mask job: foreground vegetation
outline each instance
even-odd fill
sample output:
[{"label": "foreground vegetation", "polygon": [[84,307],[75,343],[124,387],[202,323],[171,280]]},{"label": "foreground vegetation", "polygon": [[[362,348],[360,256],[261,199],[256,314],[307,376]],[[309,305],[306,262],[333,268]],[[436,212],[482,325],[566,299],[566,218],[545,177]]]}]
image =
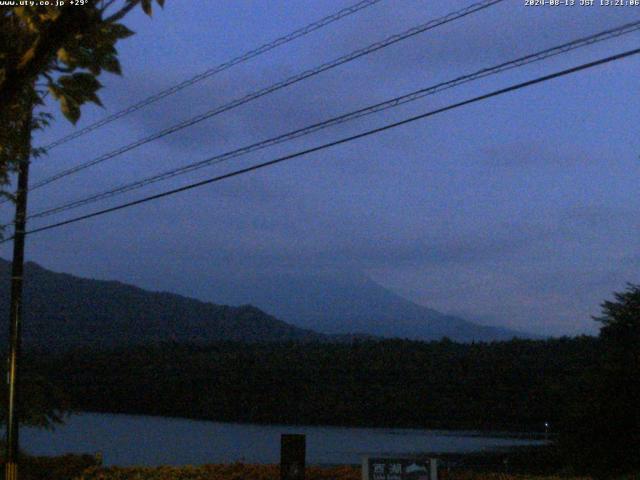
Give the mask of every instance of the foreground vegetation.
[{"label": "foreground vegetation", "polygon": [[[210,465],[194,467],[112,468],[98,468],[90,469],[76,480],[222,480],[279,480],[280,476],[279,465],[254,465],[232,464],[230,465]],[[476,473],[463,471],[447,473],[443,470],[438,478],[444,480],[558,480],[562,477],[511,475],[500,473]],[[307,467],[306,474],[306,480],[361,480],[362,476],[360,468],[346,466],[333,468]],[[564,480],[589,480],[589,477],[564,477]]]},{"label": "foreground vegetation", "polygon": [[[236,463],[232,464],[192,466],[128,467],[100,467],[93,456],[66,455],[61,457],[27,457],[21,465],[21,478],[25,480],[280,480],[280,470],[278,465],[257,465]],[[442,469],[439,473],[440,480],[591,480],[591,477],[522,475],[490,472],[481,473],[462,470],[449,471]],[[359,467],[347,466],[327,468],[323,467],[307,466],[305,478],[309,480],[361,480],[361,471]],[[640,477],[627,476],[623,480],[635,480]]]},{"label": "foreground vegetation", "polygon": [[[101,460],[92,455],[75,455],[69,454],[56,457],[39,457],[22,454],[19,455],[19,474],[21,480],[71,480],[80,476],[86,471],[94,471],[101,466]],[[0,479],[4,479],[4,445],[0,459]]]},{"label": "foreground vegetation", "polygon": [[[21,454],[20,465],[20,478],[24,480],[279,480],[280,474],[279,465],[261,465],[237,463],[194,466],[122,467],[102,467],[100,459],[90,455],[67,455],[56,457],[35,457]],[[488,467],[481,472],[473,471],[463,467],[453,469],[441,468],[438,475],[441,480],[594,480],[589,476],[521,474],[508,474],[501,471],[502,467]],[[361,480],[361,467],[353,466],[327,467],[307,466],[305,478],[309,480]],[[627,475],[616,480],[639,480],[640,475]],[[469,458],[474,463],[478,458]],[[0,479],[4,478],[1,470]]]},{"label": "foreground vegetation", "polygon": [[[90,455],[66,455],[55,457],[42,457],[20,454],[20,479],[25,480],[278,480],[280,476],[279,465],[262,465],[238,463],[225,464],[143,467],[103,467],[101,457]],[[530,448],[526,447],[509,453],[509,472],[530,472],[526,474],[505,474],[504,453],[489,453],[455,454],[438,456],[440,464],[439,479],[444,480],[553,480],[562,478],[564,480],[588,480],[588,477],[580,477],[567,475],[560,477],[544,475],[543,472],[557,471],[557,462],[552,449],[536,447]],[[329,467],[307,466],[305,479],[310,480],[361,480],[361,471],[359,466],[343,466]],[[0,480],[4,473],[0,468]],[[0,463],[3,458],[0,450]]]}]

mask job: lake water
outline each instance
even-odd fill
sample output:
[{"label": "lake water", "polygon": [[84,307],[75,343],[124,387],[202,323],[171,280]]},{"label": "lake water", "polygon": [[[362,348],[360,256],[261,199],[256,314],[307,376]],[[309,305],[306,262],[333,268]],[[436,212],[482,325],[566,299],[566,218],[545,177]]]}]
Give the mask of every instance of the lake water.
[{"label": "lake water", "polygon": [[407,455],[425,452],[468,452],[539,443],[535,441],[485,436],[478,432],[460,432],[437,430],[264,425],[224,423],[160,417],[85,413],[69,417],[64,425],[57,427],[54,432],[24,427],[20,435],[21,449],[36,455],[58,455],[66,453],[88,453],[103,452],[105,465],[169,465],[223,463],[242,461],[249,463],[279,463],[280,435],[284,433],[304,433],[307,440],[307,463],[312,464],[360,464],[363,455]]}]

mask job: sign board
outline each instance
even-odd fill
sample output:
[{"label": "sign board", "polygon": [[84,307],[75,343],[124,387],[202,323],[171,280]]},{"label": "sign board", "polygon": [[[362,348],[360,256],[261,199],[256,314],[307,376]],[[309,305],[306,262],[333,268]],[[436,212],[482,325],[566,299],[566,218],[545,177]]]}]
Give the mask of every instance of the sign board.
[{"label": "sign board", "polygon": [[362,480],[437,480],[437,459],[419,460],[408,458],[400,458],[366,457],[363,460],[362,473]]},{"label": "sign board", "polygon": [[283,434],[281,437],[281,447],[280,480],[304,480],[305,474],[306,440],[305,435],[297,434]]}]

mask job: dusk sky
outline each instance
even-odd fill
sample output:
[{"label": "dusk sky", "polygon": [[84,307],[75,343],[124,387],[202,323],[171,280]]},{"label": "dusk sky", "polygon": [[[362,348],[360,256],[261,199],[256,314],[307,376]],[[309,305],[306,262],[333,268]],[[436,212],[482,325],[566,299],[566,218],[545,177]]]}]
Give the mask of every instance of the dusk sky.
[{"label": "dusk sky", "polygon": [[[229,278],[254,278],[279,272],[362,272],[381,285],[417,303],[485,323],[548,335],[596,334],[599,304],[630,282],[640,284],[640,55],[468,106],[269,168],[121,211],[30,236],[26,246],[27,258],[49,269],[92,278],[117,280],[155,290],[166,290],[222,304],[224,299],[210,297],[208,285]],[[640,7],[526,7],[524,0],[506,1],[338,67],[32,192],[29,200],[31,213],[270,137],[421,88],[632,21],[640,20]],[[85,107],[78,129],[141,99],[356,2],[352,0],[167,1],[164,11],[156,7],[152,20],[137,11],[124,22],[138,34],[118,44],[124,76],[103,75],[101,95],[105,108]],[[473,3],[469,0],[383,0],[377,4],[250,61],[234,67],[58,148],[32,164],[32,183],[295,74]],[[213,176],[392,122],[519,82],[640,46],[640,33],[634,33],[459,87],[418,101],[72,211],[31,222],[33,228]],[[43,145],[75,129],[49,105],[57,117],[51,128],[36,135],[34,145]],[[10,259],[10,244],[3,244],[0,255]],[[10,219],[11,207],[1,206],[4,220]]]}]

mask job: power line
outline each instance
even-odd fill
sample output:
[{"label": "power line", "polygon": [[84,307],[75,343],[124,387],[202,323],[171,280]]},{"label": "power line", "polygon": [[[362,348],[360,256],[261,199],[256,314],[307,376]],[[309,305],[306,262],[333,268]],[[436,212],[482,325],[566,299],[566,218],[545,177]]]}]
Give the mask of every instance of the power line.
[{"label": "power line", "polygon": [[221,113],[225,112],[256,99],[323,72],[374,52],[411,37],[485,9],[504,0],[484,0],[426,23],[412,28],[400,34],[393,35],[385,39],[321,65],[244,96],[226,104],[182,122],[84,163],[57,173],[36,183],[30,187],[32,191],[43,186],[125,153],[150,142],[203,121]]},{"label": "power line", "polygon": [[270,86],[246,95],[231,102],[199,115],[156,133],[103,155],[92,160],[57,173],[34,184],[29,189],[33,190],[102,162],[120,155],[155,140],[198,123],[221,113],[225,112],[268,94],[303,80],[396,43],[403,40],[489,7],[504,0],[484,0],[421,25],[412,28],[400,34],[393,35],[385,39],[321,65],[313,69],[307,70]]},{"label": "power line", "polygon": [[640,28],[640,21],[636,21],[532,54],[521,57],[450,80],[363,108],[299,129],[208,158],[188,165],[173,169],[133,182],[77,200],[53,207],[30,215],[28,219],[41,218],[83,206],[152,184],[235,158],[327,128],[405,104],[460,85],[555,56],[577,49],[636,31]]},{"label": "power line", "polygon": [[[475,103],[557,78],[632,56],[640,53],[640,48],[628,51],[540,77],[504,88],[444,107],[411,117],[354,135],[337,140],[258,164],[184,186],[105,209],[34,229],[25,233],[32,234],[52,229],[127,208],[213,183],[271,166],[335,146],[373,135],[394,128],[464,106]],[[11,240],[13,236],[0,242],[1,243]]]},{"label": "power line", "polygon": [[313,32],[350,15],[378,3],[383,0],[364,0],[357,3],[290,33],[207,70],[142,100],[126,108],[72,133],[58,139],[45,146],[44,150],[49,150],[75,139],[147,106],[203,80],[211,77],[223,71],[267,52],[301,37]]}]

